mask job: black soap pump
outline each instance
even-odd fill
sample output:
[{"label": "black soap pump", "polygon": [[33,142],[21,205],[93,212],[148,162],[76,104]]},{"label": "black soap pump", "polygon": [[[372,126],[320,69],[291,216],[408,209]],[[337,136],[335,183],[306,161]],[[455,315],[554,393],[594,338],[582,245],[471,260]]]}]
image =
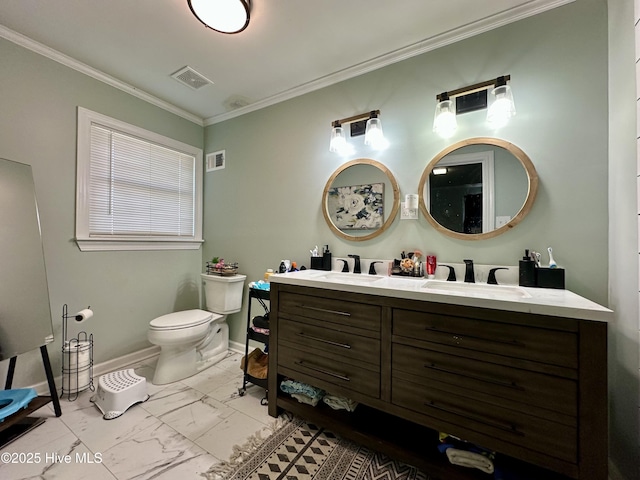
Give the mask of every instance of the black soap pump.
[{"label": "black soap pump", "polygon": [[329,245],[325,245],[323,249],[323,270],[327,271],[331,271],[332,265],[332,255],[329,249]]},{"label": "black soap pump", "polygon": [[526,287],[536,287],[536,281],[535,262],[531,258],[529,254],[529,250],[527,248],[525,251],[525,256],[519,262],[519,285]]}]

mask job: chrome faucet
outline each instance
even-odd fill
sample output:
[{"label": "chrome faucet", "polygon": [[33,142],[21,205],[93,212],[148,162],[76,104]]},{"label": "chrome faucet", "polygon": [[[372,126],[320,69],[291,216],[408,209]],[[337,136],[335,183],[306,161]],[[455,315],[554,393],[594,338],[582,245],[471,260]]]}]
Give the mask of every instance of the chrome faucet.
[{"label": "chrome faucet", "polygon": [[361,274],[361,270],[360,257],[359,255],[355,255],[349,254],[349,257],[354,259],[354,268],[353,273],[356,274]]},{"label": "chrome faucet", "polygon": [[471,283],[475,283],[475,279],[474,270],[473,260],[469,259],[465,259],[464,261],[465,265],[465,275],[464,282]]}]

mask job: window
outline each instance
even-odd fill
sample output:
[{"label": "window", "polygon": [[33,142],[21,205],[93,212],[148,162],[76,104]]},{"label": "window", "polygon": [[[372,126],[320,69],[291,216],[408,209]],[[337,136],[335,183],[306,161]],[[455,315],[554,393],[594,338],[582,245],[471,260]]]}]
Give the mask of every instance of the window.
[{"label": "window", "polygon": [[81,251],[108,250],[198,249],[202,241],[202,150],[180,142],[79,107],[78,114],[76,240]]}]

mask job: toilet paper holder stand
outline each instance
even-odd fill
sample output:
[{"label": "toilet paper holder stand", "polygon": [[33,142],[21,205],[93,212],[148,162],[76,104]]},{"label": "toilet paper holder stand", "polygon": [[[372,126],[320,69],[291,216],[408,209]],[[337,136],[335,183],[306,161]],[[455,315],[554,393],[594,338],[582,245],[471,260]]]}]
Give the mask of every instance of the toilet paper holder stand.
[{"label": "toilet paper holder stand", "polygon": [[72,319],[79,323],[84,321],[91,316],[90,307],[73,315],[68,315],[68,306],[64,303],[62,311],[62,384],[61,399],[66,393],[68,401],[73,401],[77,399],[79,393],[87,389],[95,391],[93,383],[93,334],[88,334],[84,331],[79,332],[76,336],[70,339],[68,337],[68,320]]}]

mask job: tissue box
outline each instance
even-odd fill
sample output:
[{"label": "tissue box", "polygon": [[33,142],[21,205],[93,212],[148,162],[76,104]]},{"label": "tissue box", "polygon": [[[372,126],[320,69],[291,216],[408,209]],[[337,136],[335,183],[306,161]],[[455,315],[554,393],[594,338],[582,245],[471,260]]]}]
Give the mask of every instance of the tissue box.
[{"label": "tissue box", "polygon": [[557,268],[553,269],[549,268],[536,268],[536,286],[542,288],[546,288],[565,289],[565,270],[561,268]]}]

